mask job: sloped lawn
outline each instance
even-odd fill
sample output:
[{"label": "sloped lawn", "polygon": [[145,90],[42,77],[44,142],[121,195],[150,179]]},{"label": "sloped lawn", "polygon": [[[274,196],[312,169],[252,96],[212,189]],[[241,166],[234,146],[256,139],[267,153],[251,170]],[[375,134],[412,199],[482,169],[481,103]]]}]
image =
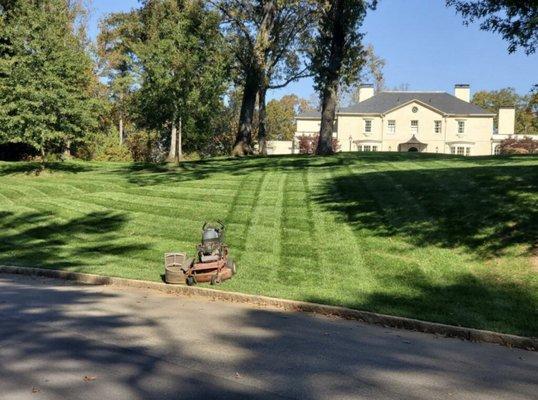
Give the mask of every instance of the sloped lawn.
[{"label": "sloped lawn", "polygon": [[34,165],[26,163],[0,163],[0,264],[53,268],[157,281],[161,280],[165,251],[193,251],[205,219],[222,219],[227,223],[228,241],[239,266],[238,276],[222,285],[221,289],[326,303],[427,320],[538,337],[538,157],[472,158],[415,154],[354,153],[321,158],[299,156],[206,161],[183,163],[181,167],[79,162],[52,164],[40,177],[33,174]]}]

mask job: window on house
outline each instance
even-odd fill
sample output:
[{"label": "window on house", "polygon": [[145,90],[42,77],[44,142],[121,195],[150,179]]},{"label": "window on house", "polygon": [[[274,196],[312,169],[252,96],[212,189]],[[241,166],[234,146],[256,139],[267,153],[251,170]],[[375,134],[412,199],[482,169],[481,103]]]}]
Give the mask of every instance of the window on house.
[{"label": "window on house", "polygon": [[453,146],[451,146],[450,150],[451,148],[451,154],[455,154],[456,152],[456,148]]},{"label": "window on house", "polygon": [[372,146],[372,150],[373,152],[377,152],[378,150],[378,146]]},{"label": "window on house", "polygon": [[388,148],[388,151],[391,151],[392,149],[390,145]]},{"label": "window on house", "polygon": [[495,155],[499,155],[501,154],[501,150],[500,145],[496,145],[494,149],[494,153]]},{"label": "window on house", "polygon": [[438,120],[434,121],[434,131],[436,134],[440,134],[442,129],[442,122],[443,121]]},{"label": "window on house", "polygon": [[465,133],[465,121],[458,121],[458,133],[461,134]]},{"label": "window on house", "polygon": [[470,156],[471,152],[471,148],[470,147],[466,147],[465,154],[466,156]]},{"label": "window on house", "polygon": [[357,145],[357,151],[362,152],[363,150],[361,145]]},{"label": "window on house", "polygon": [[465,148],[462,146],[458,146],[457,149],[457,155],[464,155]]},{"label": "window on house", "polygon": [[413,134],[417,134],[418,132],[418,120],[412,120],[411,123],[411,133]]},{"label": "window on house", "polygon": [[389,120],[388,123],[388,133],[393,134],[395,133],[396,129],[396,121],[394,120]]},{"label": "window on house", "polygon": [[365,120],[365,126],[364,128],[366,133],[370,133],[372,130],[372,120]]},{"label": "window on house", "polygon": [[364,151],[366,152],[370,152],[371,150],[371,146],[369,145],[365,145],[364,147]]},{"label": "window on house", "polygon": [[436,154],[437,153],[439,152],[439,148],[437,146],[435,149]]}]

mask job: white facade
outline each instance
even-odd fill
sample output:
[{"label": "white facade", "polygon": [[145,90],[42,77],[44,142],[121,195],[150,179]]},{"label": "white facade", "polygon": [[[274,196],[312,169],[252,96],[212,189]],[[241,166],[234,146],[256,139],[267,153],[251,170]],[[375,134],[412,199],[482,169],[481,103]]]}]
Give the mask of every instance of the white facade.
[{"label": "white facade", "polygon": [[[470,103],[470,85],[456,85],[454,95],[438,92],[384,92],[374,96],[370,84],[360,88],[359,99],[363,99],[355,106],[338,110],[335,127],[335,134],[343,151],[411,151],[466,155],[490,155],[495,153],[494,143],[514,134],[515,116],[514,108],[502,108],[499,113],[498,134],[494,132],[494,114],[489,113]],[[310,113],[297,117],[296,138],[302,135],[319,135],[320,119],[319,114]]]}]

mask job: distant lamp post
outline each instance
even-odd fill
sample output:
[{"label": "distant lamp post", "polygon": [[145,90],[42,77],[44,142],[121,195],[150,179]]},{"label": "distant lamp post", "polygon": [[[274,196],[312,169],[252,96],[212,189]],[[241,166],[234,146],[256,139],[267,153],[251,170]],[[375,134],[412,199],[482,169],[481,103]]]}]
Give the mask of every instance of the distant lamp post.
[{"label": "distant lamp post", "polygon": [[351,153],[352,149],[352,137],[350,134],[349,139],[349,150]]}]

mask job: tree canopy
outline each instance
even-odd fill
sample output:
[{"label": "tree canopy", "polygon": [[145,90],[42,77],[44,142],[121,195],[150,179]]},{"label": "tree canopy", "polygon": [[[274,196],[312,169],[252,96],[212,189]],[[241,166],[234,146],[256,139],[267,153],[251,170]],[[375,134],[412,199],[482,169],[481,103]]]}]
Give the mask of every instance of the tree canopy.
[{"label": "tree canopy", "polygon": [[368,9],[376,8],[377,1],[357,0],[316,0],[316,31],[311,60],[311,69],[314,75],[315,86],[322,100],[322,112],[320,132],[320,138],[316,149],[317,154],[329,154],[333,153],[332,144],[333,129],[339,88],[343,85],[350,85],[357,79],[366,59],[366,53],[362,42],[363,36],[360,29]]},{"label": "tree canopy", "polygon": [[295,95],[287,95],[278,100],[274,99],[267,103],[267,140],[292,140],[294,136],[296,128],[295,119],[299,113],[312,109],[312,107],[307,100],[300,98]]},{"label": "tree canopy", "polygon": [[[200,0],[155,0],[144,1],[140,14],[140,43],[134,48],[142,66],[142,85],[138,94],[143,123],[151,128],[160,129],[167,126],[171,131],[170,159],[176,157],[176,151],[181,157],[181,148],[180,137],[176,138],[175,133],[181,123],[186,134],[187,143],[191,149],[196,149],[196,134],[204,134],[203,130],[210,129],[210,121],[219,109],[226,86],[227,61],[224,43],[219,28],[220,19],[218,14],[204,7],[204,2]],[[189,142],[189,135],[193,137]]]},{"label": "tree canopy", "polygon": [[128,106],[136,89],[140,84],[141,67],[134,49],[138,39],[139,23],[138,12],[134,10],[129,12],[112,13],[106,16],[99,25],[99,33],[97,39],[97,54],[99,58],[100,75],[106,79],[110,99],[113,105],[113,111],[118,121],[119,141],[120,145],[123,140],[125,119],[128,113]]},{"label": "tree canopy", "polygon": [[301,56],[304,52],[303,46],[305,37],[313,23],[311,0],[259,0],[255,1],[243,0],[211,0],[210,4],[222,13],[223,19],[222,27],[235,60],[236,81],[241,83],[243,95],[237,133],[234,148],[234,154],[239,155],[253,153],[252,138],[253,122],[257,96],[259,96],[260,114],[261,147],[263,153],[265,122],[265,94],[268,88],[283,87],[308,73],[304,63],[307,59]]},{"label": "tree canopy", "polygon": [[0,141],[26,143],[44,154],[51,149],[63,149],[83,140],[86,133],[97,127],[99,114],[99,102],[95,95],[96,80],[93,71],[93,64],[84,47],[84,32],[76,28],[80,12],[78,5],[66,0],[45,0],[38,2],[27,0],[16,0],[2,3],[0,18],[1,29],[0,56]]},{"label": "tree canopy", "polygon": [[[498,114],[499,108],[508,106],[509,107],[516,107],[515,133],[525,135],[534,135],[538,134],[538,99],[535,93],[533,92],[523,96],[516,93],[515,89],[511,88],[504,88],[504,89],[489,91],[478,91],[473,95],[472,102],[493,113]],[[497,123],[497,116],[495,119],[495,126]]]},{"label": "tree canopy", "polygon": [[480,29],[500,33],[504,40],[508,41],[509,45],[507,50],[511,53],[521,47],[528,54],[534,53],[538,45],[538,2],[531,0],[446,0],[447,5],[455,8],[457,12],[463,16],[466,24],[472,23],[476,21],[480,21]]}]

